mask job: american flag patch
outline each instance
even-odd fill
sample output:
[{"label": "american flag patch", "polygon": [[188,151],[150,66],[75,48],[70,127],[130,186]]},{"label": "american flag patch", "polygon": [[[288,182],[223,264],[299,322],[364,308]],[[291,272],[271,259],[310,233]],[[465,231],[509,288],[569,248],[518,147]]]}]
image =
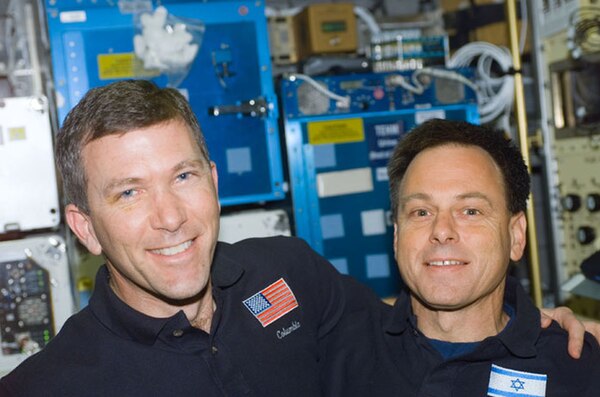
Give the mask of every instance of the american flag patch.
[{"label": "american flag patch", "polygon": [[280,279],[242,302],[246,307],[260,322],[263,327],[267,326],[299,306],[298,303],[292,291],[282,277]]}]

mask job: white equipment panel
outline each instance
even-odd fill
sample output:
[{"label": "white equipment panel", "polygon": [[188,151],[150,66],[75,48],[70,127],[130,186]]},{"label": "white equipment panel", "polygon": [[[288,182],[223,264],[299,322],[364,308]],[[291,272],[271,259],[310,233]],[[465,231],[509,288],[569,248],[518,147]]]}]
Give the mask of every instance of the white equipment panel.
[{"label": "white equipment panel", "polygon": [[66,250],[64,240],[58,235],[47,235],[17,240],[0,242],[0,375],[7,373],[32,354],[43,348],[56,334],[70,315],[74,313],[74,303],[71,287]]},{"label": "white equipment panel", "polygon": [[219,240],[230,243],[234,243],[247,238],[256,237],[266,237],[282,235],[287,236],[291,236],[291,231],[288,214],[282,210],[250,210],[247,211],[221,216],[220,221],[220,227]]},{"label": "white equipment panel", "polygon": [[49,228],[59,225],[60,215],[49,112],[47,97],[28,97],[0,98],[0,234],[18,230],[22,231]]}]

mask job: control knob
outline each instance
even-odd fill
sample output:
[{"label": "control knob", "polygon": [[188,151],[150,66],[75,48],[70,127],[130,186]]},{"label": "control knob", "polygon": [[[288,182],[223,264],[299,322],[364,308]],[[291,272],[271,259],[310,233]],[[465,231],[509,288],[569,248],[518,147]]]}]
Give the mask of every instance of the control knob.
[{"label": "control knob", "polygon": [[574,212],[578,210],[581,206],[581,198],[579,195],[573,194],[568,194],[561,199],[561,204],[563,209],[568,212]]},{"label": "control knob", "polygon": [[580,244],[585,245],[592,243],[595,239],[596,238],[595,229],[589,226],[582,226],[578,228],[577,233],[577,239]]},{"label": "control knob", "polygon": [[600,210],[600,194],[596,193],[592,193],[587,196],[586,201],[586,205],[587,209],[591,212],[596,212]]}]

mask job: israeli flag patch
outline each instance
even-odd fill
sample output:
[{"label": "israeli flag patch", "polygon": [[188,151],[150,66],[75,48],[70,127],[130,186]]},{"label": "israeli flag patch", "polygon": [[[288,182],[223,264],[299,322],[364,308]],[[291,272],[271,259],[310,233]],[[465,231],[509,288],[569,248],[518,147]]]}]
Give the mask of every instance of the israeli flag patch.
[{"label": "israeli flag patch", "polygon": [[547,375],[513,370],[492,364],[488,389],[488,396],[497,397],[546,397],[546,391]]}]

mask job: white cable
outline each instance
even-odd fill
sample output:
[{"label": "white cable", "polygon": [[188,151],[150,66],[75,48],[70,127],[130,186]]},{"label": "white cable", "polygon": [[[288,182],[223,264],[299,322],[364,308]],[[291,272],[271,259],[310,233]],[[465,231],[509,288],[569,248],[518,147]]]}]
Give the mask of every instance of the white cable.
[{"label": "white cable", "polygon": [[461,74],[453,71],[449,70],[430,68],[424,68],[422,69],[417,69],[413,74],[412,78],[415,79],[422,74],[430,75],[434,77],[457,81],[472,88],[475,92],[479,88],[471,81]]},{"label": "white cable", "polygon": [[381,33],[381,29],[377,23],[374,17],[369,10],[363,7],[359,6],[354,6],[354,14],[362,20],[367,26],[370,32],[372,37],[377,35]]},{"label": "white cable", "polygon": [[500,77],[496,77],[492,76],[492,68],[495,61],[499,65],[503,73],[509,73],[512,67],[512,59],[507,49],[503,47],[499,47],[487,42],[471,42],[458,49],[449,60],[447,64],[448,68],[454,68],[471,66],[471,63],[476,59],[477,80],[476,82],[478,98],[480,118],[481,123],[487,123],[492,121],[502,115],[506,115],[511,111],[514,95],[514,79],[512,75],[506,74]]},{"label": "white cable", "polygon": [[[371,34],[372,35],[376,35],[381,33],[381,29],[375,19],[371,12],[367,9],[363,7],[359,6],[355,6],[353,10],[355,15],[363,21],[367,26]],[[280,17],[293,16],[297,14],[304,9],[301,7],[296,7],[280,9],[269,6],[265,8],[265,15],[268,17]]]},{"label": "white cable", "polygon": [[411,82],[406,81],[402,75],[392,75],[388,81],[391,84],[399,86],[415,94],[422,95],[426,88],[419,79],[419,75],[429,75],[438,78],[456,81],[468,86],[477,92],[478,87],[471,81],[459,73],[453,71],[434,68],[424,68],[415,70],[411,76]]},{"label": "white cable", "polygon": [[337,106],[341,108],[349,108],[351,98],[338,95],[331,91],[321,85],[316,81],[309,76],[304,74],[295,73],[288,77],[290,81],[295,81],[296,79],[304,81],[308,83],[318,91],[324,95],[328,97],[337,101]]},{"label": "white cable", "polygon": [[303,7],[297,7],[281,9],[277,9],[270,6],[266,7],[265,8],[265,16],[268,17],[282,17],[293,16],[297,14],[301,11],[302,11]]},{"label": "white cable", "polygon": [[402,75],[393,75],[389,77],[388,83],[390,84],[402,87],[406,90],[418,95],[420,95],[424,92],[424,88],[419,81],[413,82],[413,85],[406,81]]}]

